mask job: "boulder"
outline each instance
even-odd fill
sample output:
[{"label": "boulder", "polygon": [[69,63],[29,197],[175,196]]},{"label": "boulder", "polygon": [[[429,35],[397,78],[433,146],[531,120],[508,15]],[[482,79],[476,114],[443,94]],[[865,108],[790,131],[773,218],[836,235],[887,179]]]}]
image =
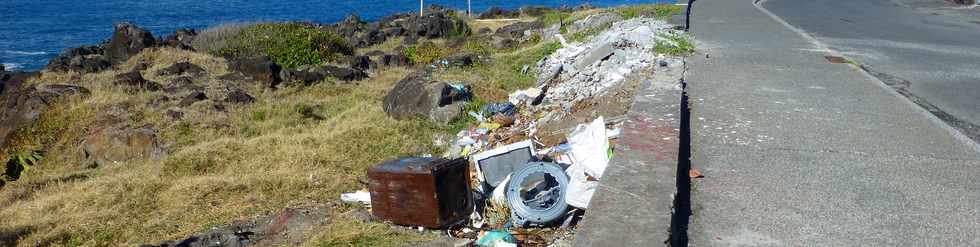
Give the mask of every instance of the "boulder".
[{"label": "boulder", "polygon": [[116,24],[114,33],[105,48],[105,55],[109,62],[113,64],[118,64],[124,62],[133,56],[137,54],[143,49],[155,46],[156,40],[149,31],[140,28],[128,22],[124,22]]},{"label": "boulder", "polygon": [[18,129],[32,125],[48,107],[52,106],[57,100],[72,96],[87,97],[91,94],[88,89],[79,86],[63,84],[24,85],[24,81],[37,76],[37,73],[11,72],[0,72],[0,84],[3,88],[0,92],[0,147],[4,146],[11,134]]},{"label": "boulder", "polygon": [[375,62],[371,60],[372,59],[368,56],[364,55],[365,56],[353,56],[349,58],[348,63],[351,68],[361,70],[367,70],[376,66]]},{"label": "boulder", "polygon": [[325,65],[318,68],[317,71],[318,72],[331,77],[344,81],[357,81],[362,80],[368,77],[367,73],[361,70],[349,68],[338,67],[330,65]]},{"label": "boulder", "polygon": [[358,43],[357,42],[358,47],[365,47],[380,44],[386,41],[387,37],[385,33],[378,30],[371,30],[373,31],[366,32]]},{"label": "boulder", "polygon": [[155,130],[145,127],[141,128],[119,127],[110,127],[96,131],[85,138],[81,145],[82,152],[85,158],[83,165],[89,168],[93,168],[110,164],[145,158],[158,159],[164,157],[166,153],[158,141]]},{"label": "boulder", "polygon": [[423,16],[414,16],[405,21],[400,22],[405,31],[407,36],[418,36],[432,39],[439,38],[444,38],[454,36],[469,34],[469,28],[465,21],[461,19],[453,17],[448,10],[440,8],[430,8],[430,12]]},{"label": "boulder", "polygon": [[113,83],[114,85],[131,87],[132,88],[150,91],[158,91],[163,87],[158,83],[150,81],[144,79],[139,71],[131,71],[129,72],[123,73],[115,76],[115,80]]},{"label": "boulder", "polygon": [[445,83],[432,80],[429,71],[423,70],[411,74],[398,82],[394,88],[386,95],[383,101],[383,109],[390,116],[398,120],[408,119],[417,116],[423,116],[440,123],[447,123],[459,116],[462,111],[463,102],[454,100],[456,98],[453,94],[454,90],[451,86]]},{"label": "boulder", "polygon": [[384,51],[378,50],[375,50],[368,52],[363,55],[370,56],[384,56],[386,53]]},{"label": "boulder", "polygon": [[393,27],[390,27],[384,28],[380,30],[386,37],[393,37],[402,35],[404,32],[404,28],[397,26]]},{"label": "boulder", "polygon": [[382,57],[382,65],[387,66],[393,67],[397,66],[398,67],[410,66],[414,63],[410,59],[403,54],[399,53],[394,54],[387,54]]},{"label": "boulder", "polygon": [[265,83],[269,87],[275,87],[281,81],[279,75],[282,68],[269,58],[265,56],[260,57],[246,58],[232,58],[229,65],[229,69],[242,73],[244,75]]},{"label": "boulder", "polygon": [[162,41],[162,45],[175,48],[187,50],[194,50],[191,43],[193,39],[197,36],[197,32],[195,30],[186,28],[182,28],[177,30]]},{"label": "boulder", "polygon": [[449,57],[445,59],[439,60],[443,67],[463,67],[472,66],[477,59],[477,56],[472,54],[457,54]]},{"label": "boulder", "polygon": [[254,102],[255,98],[250,95],[242,90],[238,89],[236,89],[228,92],[227,96],[226,94],[225,102],[233,103],[238,104],[246,104]]},{"label": "boulder", "polygon": [[337,23],[332,26],[335,32],[343,37],[353,37],[357,32],[362,30],[363,22],[360,17],[356,15],[348,14],[342,22]]},{"label": "boulder", "polygon": [[295,83],[315,83],[321,81],[327,76],[322,73],[314,72],[312,66],[302,66],[295,69],[285,69],[281,70],[280,74],[280,78],[285,82],[290,84]]},{"label": "boulder", "polygon": [[207,72],[201,67],[197,65],[187,62],[178,62],[157,72],[158,75],[180,75],[185,73],[196,76]]},{"label": "boulder", "polygon": [[205,93],[204,93],[200,91],[196,91],[191,93],[184,97],[183,98],[178,104],[179,107],[187,107],[192,105],[197,102],[206,100],[208,99]]},{"label": "boulder", "polygon": [[495,32],[494,36],[496,37],[512,39],[521,42],[523,42],[530,38],[536,29],[543,28],[543,24],[537,20],[533,22],[519,22],[504,26],[500,28]]},{"label": "boulder", "polygon": [[185,91],[198,91],[203,90],[203,87],[195,85],[191,77],[186,76],[182,76],[174,79],[167,85],[163,89],[163,91],[169,94],[173,94]]},{"label": "boulder", "polygon": [[534,17],[540,16],[549,12],[553,10],[549,8],[541,6],[526,6],[519,8],[518,12],[522,15]]},{"label": "boulder", "polygon": [[478,16],[478,19],[486,19],[507,18],[514,18],[518,17],[519,13],[494,6],[491,6],[486,12],[482,13]]},{"label": "boulder", "polygon": [[91,73],[103,70],[109,68],[111,65],[107,59],[103,55],[104,49],[100,46],[82,46],[67,50],[58,56],[50,60],[49,61],[45,68],[50,71],[61,72],[74,71],[84,73]]}]

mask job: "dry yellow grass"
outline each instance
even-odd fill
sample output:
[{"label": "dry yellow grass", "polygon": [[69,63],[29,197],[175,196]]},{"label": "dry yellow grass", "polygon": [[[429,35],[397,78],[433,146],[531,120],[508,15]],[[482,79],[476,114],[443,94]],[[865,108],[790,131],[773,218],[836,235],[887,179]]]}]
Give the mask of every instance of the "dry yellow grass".
[{"label": "dry yellow grass", "polygon": [[[155,76],[155,71],[175,62],[189,61],[205,68],[212,77],[227,71],[224,60],[202,54],[169,49],[145,51],[117,70],[81,76],[75,83],[90,88],[93,96],[62,108],[67,114],[51,116],[56,119],[74,115],[81,120],[75,127],[82,134],[97,121],[101,113],[125,104],[130,114],[144,117],[128,119],[133,124],[149,124],[159,131],[170,152],[164,160],[142,160],[90,169],[80,168],[75,139],[81,135],[63,136],[67,143],[46,154],[50,157],[75,157],[46,159],[23,179],[7,185],[0,193],[0,235],[12,235],[23,246],[35,245],[102,246],[130,245],[179,238],[236,220],[266,214],[287,207],[314,205],[337,200],[339,193],[362,188],[357,178],[363,176],[366,168],[384,160],[403,155],[427,153],[431,147],[431,134],[441,128],[423,121],[397,121],[387,117],[381,108],[381,99],[396,82],[410,71],[403,69],[384,70],[359,85],[325,83],[276,91],[252,91],[257,99],[252,105],[231,107],[223,114],[208,111],[206,107],[186,109],[185,120],[170,123],[160,116],[164,108],[147,107],[146,102],[162,93],[133,93],[111,85],[112,77],[142,60],[152,65],[144,74],[147,79],[163,83],[169,79]],[[370,234],[387,236],[373,242],[384,246],[426,238],[393,231],[376,223],[363,223]],[[66,81],[76,75],[47,73],[37,82]],[[351,222],[339,221],[321,227],[341,238],[349,238],[349,232],[330,230]],[[324,120],[307,119],[295,111],[299,105],[309,107]],[[335,235],[327,234],[317,237],[318,241],[333,242]]]}]

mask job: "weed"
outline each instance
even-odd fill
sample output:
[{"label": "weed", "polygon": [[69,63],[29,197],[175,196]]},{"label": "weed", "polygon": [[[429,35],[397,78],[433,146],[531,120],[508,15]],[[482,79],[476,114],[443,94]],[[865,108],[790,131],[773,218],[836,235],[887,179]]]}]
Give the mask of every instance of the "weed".
[{"label": "weed", "polygon": [[590,38],[595,36],[612,27],[612,23],[607,23],[605,24],[572,34],[569,40],[573,42],[583,42]]},{"label": "weed", "polygon": [[430,64],[448,55],[449,51],[430,42],[423,42],[423,43],[413,46],[406,47],[403,54],[416,64]]},{"label": "weed", "polygon": [[31,167],[36,166],[42,157],[41,153],[37,151],[30,151],[28,152],[15,154],[6,164],[4,175],[11,181],[17,180],[30,170]]},{"label": "weed", "polygon": [[252,111],[251,119],[254,121],[259,121],[257,122],[265,121],[266,119],[266,111],[260,110],[254,110],[256,111]]},{"label": "weed", "polygon": [[625,19],[630,19],[638,17],[653,17],[661,19],[664,19],[681,12],[682,8],[678,5],[666,4],[653,4],[651,5],[635,5],[616,8],[614,11],[619,14]]},{"label": "weed", "polygon": [[546,27],[548,27],[559,23],[563,26],[569,22],[570,13],[565,12],[561,11],[550,11],[538,17],[538,21],[539,21]]},{"label": "weed", "polygon": [[657,41],[654,48],[655,52],[658,53],[670,55],[686,55],[694,52],[695,48],[693,44],[687,36],[683,34],[676,34],[674,35],[669,35],[665,37],[664,36],[665,40]]}]

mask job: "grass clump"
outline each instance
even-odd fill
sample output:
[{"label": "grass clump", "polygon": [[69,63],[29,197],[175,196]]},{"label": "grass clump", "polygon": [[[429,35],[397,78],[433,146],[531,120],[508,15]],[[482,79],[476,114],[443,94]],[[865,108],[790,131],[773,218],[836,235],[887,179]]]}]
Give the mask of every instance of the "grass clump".
[{"label": "grass clump", "polygon": [[635,5],[616,8],[613,10],[625,19],[630,19],[638,17],[653,17],[661,19],[665,19],[671,16],[682,12],[683,10],[680,5],[666,4],[650,4],[646,5]]},{"label": "grass clump", "polygon": [[341,37],[333,32],[309,25],[297,23],[264,23],[241,27],[238,34],[227,39],[222,47],[208,48],[220,56],[247,57],[261,55],[267,55],[278,64],[288,68],[292,68],[304,65],[316,65],[328,62],[332,62],[346,55],[353,55],[354,47]]},{"label": "grass clump", "polygon": [[403,54],[416,64],[430,64],[444,57],[449,55],[449,50],[439,46],[431,42],[424,42],[417,45],[407,47],[403,50]]},{"label": "grass clump", "polygon": [[675,34],[666,36],[663,40],[659,40],[655,45],[654,50],[657,53],[665,54],[670,55],[686,55],[694,52],[695,48],[693,44],[690,40],[688,36],[683,34]]}]

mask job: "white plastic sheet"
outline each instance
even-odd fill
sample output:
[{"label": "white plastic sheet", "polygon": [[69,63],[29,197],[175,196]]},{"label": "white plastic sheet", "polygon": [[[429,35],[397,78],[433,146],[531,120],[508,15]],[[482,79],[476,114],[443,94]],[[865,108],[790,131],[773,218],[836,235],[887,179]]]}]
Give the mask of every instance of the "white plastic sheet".
[{"label": "white plastic sheet", "polygon": [[342,193],[341,196],[341,201],[351,203],[355,202],[359,202],[361,203],[370,205],[371,204],[371,200],[370,193],[366,191],[355,191],[357,192],[347,193]]},{"label": "white plastic sheet", "polygon": [[608,137],[606,133],[604,118],[600,116],[589,124],[580,124],[568,137],[568,142],[571,147],[571,157],[575,165],[579,165],[583,167],[588,174],[600,180],[609,162],[608,152],[609,148]]},{"label": "white plastic sheet", "polygon": [[571,166],[565,170],[570,179],[568,190],[566,194],[565,200],[568,205],[579,208],[586,209],[596,189],[599,185],[598,181],[588,179],[589,176],[599,179],[608,165],[609,161],[608,153],[609,145],[603,117],[599,117],[589,124],[583,124],[578,126],[567,138],[571,149],[571,158],[573,162]]}]

